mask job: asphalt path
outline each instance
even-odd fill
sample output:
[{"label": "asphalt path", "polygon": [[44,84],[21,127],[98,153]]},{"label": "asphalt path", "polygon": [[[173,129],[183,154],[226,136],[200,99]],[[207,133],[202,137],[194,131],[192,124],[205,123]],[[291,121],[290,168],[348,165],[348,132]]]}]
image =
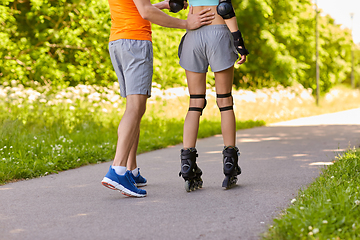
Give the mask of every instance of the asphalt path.
[{"label": "asphalt path", "polygon": [[328,114],[279,123],[269,126],[237,131],[237,143],[241,151],[240,164],[243,172],[239,177],[238,185],[230,190],[224,190],[221,185],[223,179],[221,151],[223,147],[221,135],[199,140],[197,146],[199,155],[198,163],[203,172],[204,188],[188,193],[184,189],[184,180],[177,176],[181,166],[179,158],[181,145],[174,146],[138,155],[138,162],[142,175],[148,179],[148,184],[145,188],[149,194],[144,198],[131,198],[102,186],[101,181],[108,169],[110,162],[87,166],[39,178],[7,184],[0,187],[0,240],[19,239],[23,240],[82,239],[196,239],[260,239],[260,235],[267,230],[273,219],[284,209],[291,204],[291,199],[295,198],[299,189],[308,186],[320,173],[324,166],[331,163],[337,155],[349,148],[360,146],[360,108],[338,113]]}]

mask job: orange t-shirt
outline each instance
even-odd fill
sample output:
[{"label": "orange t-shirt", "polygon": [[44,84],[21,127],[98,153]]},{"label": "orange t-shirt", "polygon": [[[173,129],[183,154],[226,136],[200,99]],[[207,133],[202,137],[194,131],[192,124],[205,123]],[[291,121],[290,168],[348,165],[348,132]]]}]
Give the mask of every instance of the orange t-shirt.
[{"label": "orange t-shirt", "polygon": [[151,32],[151,23],[147,20],[143,19],[137,9],[135,4],[134,4],[133,0],[108,0],[110,8],[111,20],[111,24],[110,37],[109,41],[112,41],[120,39],[146,40],[152,41]]}]

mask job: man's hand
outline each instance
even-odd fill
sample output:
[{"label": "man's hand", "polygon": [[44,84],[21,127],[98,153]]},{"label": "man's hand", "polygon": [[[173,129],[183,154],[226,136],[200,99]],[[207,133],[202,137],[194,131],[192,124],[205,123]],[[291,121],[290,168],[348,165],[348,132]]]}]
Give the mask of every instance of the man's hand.
[{"label": "man's hand", "polygon": [[210,8],[200,11],[199,13],[193,14],[193,6],[190,6],[189,13],[187,19],[187,25],[186,29],[192,30],[201,27],[201,26],[211,24],[213,19],[215,18],[215,13],[211,13],[208,11],[212,10]]}]

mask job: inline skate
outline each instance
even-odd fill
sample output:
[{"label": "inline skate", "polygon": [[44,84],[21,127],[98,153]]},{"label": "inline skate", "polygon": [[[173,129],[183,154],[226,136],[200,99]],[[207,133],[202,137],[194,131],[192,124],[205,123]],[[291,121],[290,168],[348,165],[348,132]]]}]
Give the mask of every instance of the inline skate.
[{"label": "inline skate", "polygon": [[225,175],[225,177],[222,184],[222,187],[226,187],[224,188],[227,189],[231,188],[236,185],[238,178],[237,180],[237,175],[241,175],[241,169],[239,165],[238,164],[238,158],[240,155],[239,149],[236,147],[224,147],[223,154],[223,171]]},{"label": "inline skate", "polygon": [[190,148],[188,149],[181,149],[181,170],[179,173],[179,177],[181,176],[184,178],[185,182],[185,190],[188,192],[193,191],[197,189],[202,188],[203,182],[201,178],[202,173],[201,169],[197,166],[196,161],[196,157],[198,156],[197,151],[195,148]]}]

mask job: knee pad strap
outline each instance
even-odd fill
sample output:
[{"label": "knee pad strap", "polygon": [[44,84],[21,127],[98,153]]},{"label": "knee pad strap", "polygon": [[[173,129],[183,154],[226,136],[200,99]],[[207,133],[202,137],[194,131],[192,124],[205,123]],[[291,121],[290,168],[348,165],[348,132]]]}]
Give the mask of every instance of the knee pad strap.
[{"label": "knee pad strap", "polygon": [[[217,98],[225,98],[232,97],[232,93],[230,92],[231,93],[223,94],[217,94]],[[220,112],[224,111],[233,110],[233,105],[229,106],[223,107],[220,108],[219,106],[219,108]]]},{"label": "knee pad strap", "polygon": [[206,107],[207,103],[206,98],[205,99],[206,95],[202,94],[198,94],[200,95],[190,95],[190,99],[204,99],[205,103],[204,101],[204,105],[203,108],[199,107],[189,107],[188,111],[197,111],[201,113],[202,116],[203,109]]}]

